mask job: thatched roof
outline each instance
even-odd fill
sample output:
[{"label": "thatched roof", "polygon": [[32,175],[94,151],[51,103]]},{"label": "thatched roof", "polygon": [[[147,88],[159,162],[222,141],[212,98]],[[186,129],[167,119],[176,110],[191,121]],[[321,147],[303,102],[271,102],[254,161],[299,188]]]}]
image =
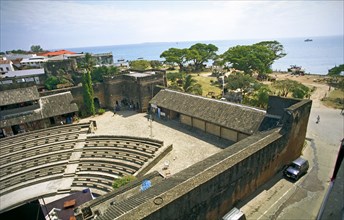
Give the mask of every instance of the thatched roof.
[{"label": "thatched roof", "polygon": [[39,98],[39,94],[37,89],[36,86],[32,86],[32,87],[21,88],[9,90],[0,91],[0,106],[10,105],[11,104],[20,103],[28,101],[38,100]]},{"label": "thatched roof", "polygon": [[69,92],[62,93],[46,96],[40,98],[41,108],[31,111],[23,112],[18,114],[10,115],[0,121],[0,127],[5,127],[28,122],[40,120],[46,118],[52,117],[69,113],[77,112],[78,110],[76,103],[73,103],[73,95]]},{"label": "thatched roof", "polygon": [[247,134],[252,134],[257,131],[266,113],[265,111],[251,107],[233,103],[203,97],[180,92],[169,90],[161,90],[150,102],[151,104],[155,104],[159,107],[168,109],[196,118],[200,119]]}]

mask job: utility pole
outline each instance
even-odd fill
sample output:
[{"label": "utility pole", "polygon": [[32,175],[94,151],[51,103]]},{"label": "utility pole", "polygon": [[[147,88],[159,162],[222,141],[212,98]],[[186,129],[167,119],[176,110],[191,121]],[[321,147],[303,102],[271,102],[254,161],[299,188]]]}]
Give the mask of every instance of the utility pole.
[{"label": "utility pole", "polygon": [[152,127],[152,114],[149,115],[149,119],[150,125],[149,123],[150,133],[150,138],[153,138]]}]

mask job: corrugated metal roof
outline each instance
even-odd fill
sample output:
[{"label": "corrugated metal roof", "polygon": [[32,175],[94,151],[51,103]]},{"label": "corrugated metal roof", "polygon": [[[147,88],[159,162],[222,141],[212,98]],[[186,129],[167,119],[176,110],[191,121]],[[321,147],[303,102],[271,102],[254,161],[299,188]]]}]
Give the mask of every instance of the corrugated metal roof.
[{"label": "corrugated metal roof", "polygon": [[21,70],[13,71],[9,71],[3,76],[6,77],[21,77],[25,76],[40,75],[45,74],[44,68],[39,68],[41,69],[33,69]]}]

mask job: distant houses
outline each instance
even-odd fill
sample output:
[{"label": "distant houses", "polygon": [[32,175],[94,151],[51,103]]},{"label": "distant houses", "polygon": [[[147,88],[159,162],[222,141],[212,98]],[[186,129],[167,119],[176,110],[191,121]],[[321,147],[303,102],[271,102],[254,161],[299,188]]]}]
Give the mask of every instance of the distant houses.
[{"label": "distant houses", "polygon": [[[57,50],[59,51],[46,52],[35,54],[31,53],[23,54],[6,54],[0,57],[0,85],[7,84],[27,82],[32,82],[37,85],[44,84],[44,78],[40,78],[48,74],[57,74],[58,70],[63,69],[65,73],[69,73],[77,70],[78,63],[82,62],[85,55],[84,53],[76,53],[71,51],[65,50]],[[103,53],[101,54],[91,54],[95,62],[95,66],[109,66],[114,65],[112,53]]]}]

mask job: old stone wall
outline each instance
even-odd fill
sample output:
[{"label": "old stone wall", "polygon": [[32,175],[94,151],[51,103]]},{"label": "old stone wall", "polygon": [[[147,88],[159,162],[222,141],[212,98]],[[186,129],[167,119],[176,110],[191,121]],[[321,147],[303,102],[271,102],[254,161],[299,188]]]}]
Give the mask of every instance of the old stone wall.
[{"label": "old stone wall", "polygon": [[148,190],[142,193],[142,197],[151,193],[155,195],[150,199],[123,215],[117,219],[139,219],[143,218],[150,219],[219,219],[234,207],[236,203],[249,195],[278,172],[288,163],[300,155],[305,138],[310,110],[312,102],[308,100],[304,100],[286,108],[282,118],[283,126],[253,135],[202,161],[180,172],[154,187],[156,194]]},{"label": "old stone wall", "polygon": [[[133,77],[126,75],[120,75],[113,78],[105,79],[103,83],[97,83],[93,84],[94,94],[94,98],[98,99],[101,108],[105,108],[113,110],[117,100],[120,105],[121,101],[125,100],[134,104],[137,111],[137,107],[139,107],[139,111],[147,111],[150,99],[160,91],[160,88],[157,86],[163,86],[163,77],[160,75],[155,75],[146,77],[138,78]],[[55,94],[67,91],[71,91],[75,101],[81,110],[83,103],[83,91],[82,86],[76,86],[67,88],[48,91],[40,92],[41,96]],[[123,105],[123,109],[127,108]]]}]

